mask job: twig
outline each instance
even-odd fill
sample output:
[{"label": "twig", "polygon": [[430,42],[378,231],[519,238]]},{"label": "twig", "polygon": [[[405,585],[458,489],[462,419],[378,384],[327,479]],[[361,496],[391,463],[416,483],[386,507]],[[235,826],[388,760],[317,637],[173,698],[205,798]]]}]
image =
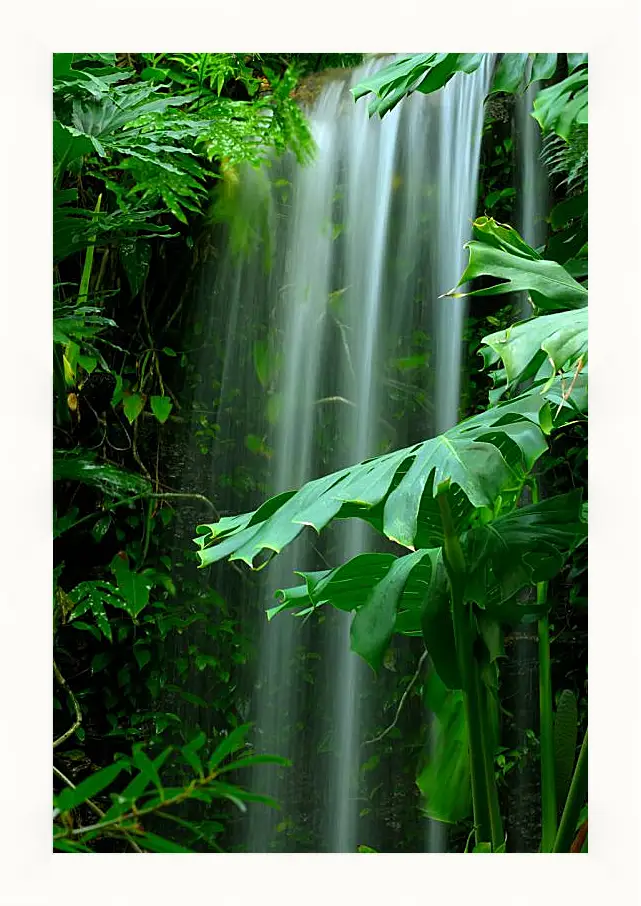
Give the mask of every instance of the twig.
[{"label": "twig", "polygon": [[564,381],[562,377],[562,401],[559,405],[555,414],[555,419],[557,418],[562,408],[564,403],[568,401],[574,387],[579,374],[581,371],[584,363],[583,359],[583,355],[581,355],[577,363],[575,373],[569,388],[565,393],[564,386]]},{"label": "twig", "polygon": [[400,701],[393,721],[384,731],[377,736],[364,742],[364,744],[371,744],[380,741],[394,729],[398,721],[400,714],[410,692],[419,677],[422,666],[427,656],[428,652],[424,651],[419,660],[416,671],[405,690]]},{"label": "twig", "polygon": [[[162,799],[153,805],[140,809],[133,807],[129,813],[124,813],[113,819],[71,830],[71,835],[76,836],[113,826],[134,818],[138,820],[143,816],[154,812],[190,798],[193,793],[211,783],[220,774],[220,769],[212,771],[208,776],[201,779],[196,779],[174,796],[167,799]],[[54,838],[57,839],[69,836],[69,832],[59,834]]]},{"label": "twig", "polygon": [[[104,818],[106,813],[90,799],[86,799],[84,803],[100,818]],[[68,778],[54,765],[52,765],[54,773],[65,783],[72,789],[76,789],[76,785]],[[142,854],[144,852],[131,837],[124,831],[122,832],[134,851]]]},{"label": "twig", "polygon": [[62,675],[54,659],[53,664],[54,676],[61,687],[65,690],[72,702],[75,714],[75,720],[73,725],[64,734],[53,741],[53,748],[57,747],[66,741],[76,730],[82,722],[82,714],[78,702],[64,677]]},{"label": "twig", "polygon": [[137,500],[149,498],[154,499],[180,498],[195,499],[200,500],[208,504],[214,512],[216,519],[220,519],[221,517],[216,507],[211,500],[201,494],[195,493],[167,492],[154,493],[145,492],[125,498],[122,498],[114,503],[103,506],[101,510],[94,512],[83,517],[70,525],[65,531],[71,530],[79,525],[92,519],[104,512],[108,512],[121,506],[135,502]]}]

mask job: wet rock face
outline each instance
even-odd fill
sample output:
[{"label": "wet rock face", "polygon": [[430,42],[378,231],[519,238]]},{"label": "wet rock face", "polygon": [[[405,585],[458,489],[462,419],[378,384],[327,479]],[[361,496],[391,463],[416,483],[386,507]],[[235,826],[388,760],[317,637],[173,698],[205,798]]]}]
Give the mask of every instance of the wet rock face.
[{"label": "wet rock face", "polygon": [[513,114],[515,99],[513,95],[501,94],[490,95],[485,102],[485,121],[496,121],[504,123],[508,123],[511,119]]}]

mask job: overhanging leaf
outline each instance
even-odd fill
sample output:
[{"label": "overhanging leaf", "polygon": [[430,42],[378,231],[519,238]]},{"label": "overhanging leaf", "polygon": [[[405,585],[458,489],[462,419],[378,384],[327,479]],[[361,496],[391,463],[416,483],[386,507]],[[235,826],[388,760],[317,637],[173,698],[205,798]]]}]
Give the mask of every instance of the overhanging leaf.
[{"label": "overhanging leaf", "polygon": [[509,384],[518,384],[535,375],[545,359],[549,359],[555,372],[569,369],[581,357],[587,362],[588,322],[588,309],[584,308],[537,317],[531,320],[515,324],[506,329],[484,337],[482,342],[494,350],[503,362]]},{"label": "overhanging leaf", "polygon": [[[480,241],[473,240],[465,245],[470,253],[469,262],[456,287],[445,294],[454,298],[479,295],[492,296],[510,292],[525,291],[529,292],[535,305],[542,310],[553,311],[561,309],[586,307],[588,300],[587,290],[569,275],[561,265],[551,260],[527,258]],[[500,284],[480,289],[457,293],[456,288],[482,276],[490,276],[502,280]]]},{"label": "overhanging leaf", "polygon": [[425,702],[433,717],[432,737],[434,743],[427,757],[427,763],[418,776],[416,781],[423,797],[422,809],[433,820],[454,824],[467,819],[472,811],[472,801],[467,727],[465,716],[462,691],[449,691],[434,670],[429,672],[425,689]]},{"label": "overhanging leaf", "polygon": [[351,648],[365,660],[376,672],[380,667],[395,629],[399,603],[403,590],[411,572],[425,557],[432,559],[434,551],[420,551],[394,560],[383,579],[375,585],[365,602],[356,612],[351,627]]},{"label": "overhanging leaf", "polygon": [[556,84],[539,92],[534,100],[532,116],[536,119],[544,133],[553,131],[567,141],[575,125],[583,125],[587,124],[588,100],[588,75],[587,68],[581,68],[571,73],[567,78]]},{"label": "overhanging leaf", "polygon": [[550,498],[533,505],[519,508],[485,525],[476,527],[467,532],[463,539],[463,547],[467,570],[465,589],[465,599],[477,602],[493,618],[505,623],[517,622],[525,616],[541,616],[550,608],[551,602],[522,601],[516,600],[517,593],[524,587],[547,581],[557,574],[571,551],[585,535],[587,527],[581,518],[581,490]]},{"label": "overhanging leaf", "polygon": [[495,74],[492,89],[493,92],[500,92],[515,93],[525,86],[526,68],[529,54],[525,53],[505,53],[502,57]]},{"label": "overhanging leaf", "polygon": [[367,520],[386,537],[412,548],[419,537],[421,546],[428,547],[432,538],[441,539],[433,498],[440,482],[450,481],[459,502],[457,520],[458,528],[463,528],[473,506],[492,506],[497,495],[507,488],[518,488],[520,478],[545,449],[544,435],[551,425],[548,404],[542,396],[530,393],[468,419],[443,435],[394,453],[379,457],[310,482],[294,493],[289,492],[268,501],[256,512],[222,520],[218,524],[198,526],[200,537],[196,538],[202,567],[224,558],[241,559],[251,566],[263,550],[279,552],[308,525],[319,531],[334,518],[358,517]]}]

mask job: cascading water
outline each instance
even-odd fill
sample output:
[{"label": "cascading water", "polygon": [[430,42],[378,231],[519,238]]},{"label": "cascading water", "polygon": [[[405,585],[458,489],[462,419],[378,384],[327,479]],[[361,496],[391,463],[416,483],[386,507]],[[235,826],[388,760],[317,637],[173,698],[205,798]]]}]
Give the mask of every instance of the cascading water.
[{"label": "cascading water", "polygon": [[[456,76],[437,94],[411,96],[382,119],[368,117],[366,100],[355,103],[348,89],[383,64],[375,59],[352,74],[330,74],[308,116],[317,147],[315,162],[303,167],[290,158],[273,161],[269,171],[240,173],[230,246],[239,222],[252,231],[262,222],[266,229],[245,239],[245,254],[239,258],[229,248],[217,266],[212,305],[226,312],[225,366],[217,387],[217,444],[228,444],[223,458],[229,471],[252,456],[268,458],[265,487],[250,489],[240,507],[230,489],[229,511],[249,510],[265,496],[289,490],[314,477],[447,429],[457,421],[463,312],[462,301],[437,298],[455,285],[465,266],[464,246],[475,212],[482,117],[492,60],[489,54],[477,73]],[[350,615],[331,611],[306,623],[283,613],[267,624],[257,590],[248,592],[247,609],[263,622],[250,714],[256,724],[258,749],[290,757],[293,767],[257,766],[250,787],[282,801],[280,814],[259,805],[250,807],[244,848],[252,852],[301,851],[354,852],[359,844],[395,848],[380,838],[380,822],[369,823],[378,795],[362,766],[374,750],[363,745],[382,722],[383,693],[390,687],[349,650]],[[351,520],[317,538],[310,532],[288,547],[263,573],[263,605],[274,606],[273,589],[299,584],[293,570],[332,567],[381,544],[366,524]],[[389,792],[405,784],[419,824],[414,778],[402,778],[400,755],[391,754],[389,771],[378,785]],[[444,847],[439,832],[431,829],[427,848],[434,852]]]}]

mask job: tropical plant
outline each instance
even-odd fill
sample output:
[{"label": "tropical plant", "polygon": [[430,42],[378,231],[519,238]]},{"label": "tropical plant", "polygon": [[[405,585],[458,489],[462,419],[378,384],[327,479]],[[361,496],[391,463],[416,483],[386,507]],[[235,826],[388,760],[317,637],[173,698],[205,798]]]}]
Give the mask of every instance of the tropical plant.
[{"label": "tropical plant", "polygon": [[[494,75],[491,92],[520,93],[531,83],[553,79],[560,67],[567,67],[568,75],[556,83],[539,91],[535,97],[532,114],[544,133],[552,132],[567,141],[574,127],[587,126],[588,85],[587,54],[520,54],[502,54]],[[407,95],[415,91],[426,94],[436,91],[445,85],[457,72],[470,73],[478,69],[486,54],[429,53],[403,56],[360,83],[352,91],[356,100],[370,93],[375,95],[369,106],[369,113],[383,115],[392,109]]]},{"label": "tropical plant", "polygon": [[[503,364],[494,373],[504,399],[435,438],[334,473],[268,500],[256,511],[198,527],[197,542],[202,567],[226,557],[259,569],[309,526],[319,532],[335,519],[361,518],[388,539],[412,551],[405,555],[363,553],[333,570],[299,573],[305,584],[278,592],[281,601],[268,615],[293,608],[299,616],[308,615],[327,603],[341,610],[354,611],[350,647],[378,670],[394,633],[421,635],[440,681],[446,689],[460,692],[468,741],[469,771],[477,847],[502,851],[504,840],[494,770],[496,702],[503,627],[527,619],[540,621],[542,658],[549,657],[545,618],[550,606],[544,589],[586,535],[580,491],[539,501],[533,468],[547,448],[547,435],[569,421],[584,417],[587,410],[585,310],[588,291],[556,262],[542,259],[513,229],[483,217],[475,223],[469,264],[458,285],[482,275],[499,281],[480,292],[489,295],[526,289],[536,316],[523,324],[486,338],[486,364]],[[554,778],[552,733],[542,732],[544,850],[567,848],[569,829],[583,804],[585,757],[581,756],[557,833],[556,797],[548,789]],[[552,713],[550,680],[542,675],[542,713],[550,728]],[[533,601],[519,596],[520,590],[535,584],[539,592]],[[526,485],[534,491],[534,503],[518,506]],[[526,376],[532,380],[527,392],[514,393]]]},{"label": "tropical plant", "polygon": [[[198,852],[156,832],[159,825],[167,828],[178,827],[182,837],[193,846],[204,845],[207,850],[222,851],[217,840],[224,827],[225,816],[207,809],[205,817],[186,819],[180,816],[180,806],[189,801],[210,806],[218,801],[229,801],[244,813],[248,802],[259,802],[277,809],[279,804],[269,797],[248,791],[227,780],[223,775],[259,764],[289,765],[288,760],[276,756],[256,754],[246,747],[245,738],[251,726],[247,724],[236,727],[213,747],[205,734],[199,733],[178,749],[168,747],[151,759],[142,744],[133,745],[131,757],[122,756],[112,764],[90,774],[77,785],[54,766],[54,774],[64,787],[54,798],[53,821],[53,849],[66,852],[94,852],[107,839],[135,852]],[[180,786],[169,785],[163,779],[162,769],[172,765],[169,756],[193,772],[193,780]],[[125,786],[114,789],[116,779],[124,773],[132,775]],[[90,811],[94,816],[92,820],[85,820]]]}]

